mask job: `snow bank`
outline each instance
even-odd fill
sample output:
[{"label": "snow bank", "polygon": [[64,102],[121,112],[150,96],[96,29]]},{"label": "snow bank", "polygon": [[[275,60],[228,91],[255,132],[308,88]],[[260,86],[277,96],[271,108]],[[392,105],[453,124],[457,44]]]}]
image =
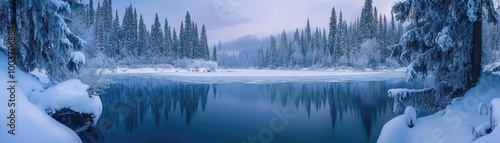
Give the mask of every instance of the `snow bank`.
[{"label": "snow bank", "polygon": [[36,77],[40,82],[46,84],[50,82],[50,80],[45,71],[43,70],[36,69],[30,72],[29,73]]},{"label": "snow bank", "polygon": [[[474,143],[487,143],[496,142],[500,141],[500,129],[496,128],[499,122],[500,116],[500,98],[496,98],[491,101],[492,107],[493,122],[488,121],[489,122],[482,123],[484,124],[480,126],[475,130],[478,130],[480,134],[484,135],[486,136],[481,137],[474,141]],[[484,131],[491,128],[493,126],[493,130],[490,134],[486,134]]]},{"label": "snow bank", "polygon": [[10,116],[10,109],[6,102],[11,98],[7,95],[8,90],[4,90],[9,86],[7,83],[7,58],[5,54],[0,53],[0,79],[0,90],[1,88],[0,105],[0,123],[2,123],[0,130],[0,138],[1,142],[12,143],[33,143],[37,142],[44,143],[80,143],[82,142],[76,133],[67,127],[58,122],[45,113],[45,111],[39,109],[28,100],[28,97],[34,92],[38,92],[43,91],[43,88],[36,78],[28,74],[16,69],[16,78],[17,82],[16,86],[15,111],[15,135],[8,134],[8,132],[11,128],[5,125],[10,121],[5,118]]},{"label": "snow bank", "polygon": [[500,75],[500,61],[496,62],[495,62],[491,64],[485,66],[484,69],[485,72],[491,72],[492,74],[496,74]]},{"label": "snow bank", "polygon": [[86,90],[88,89],[88,85],[82,84],[80,80],[72,79],[60,83],[42,92],[38,92],[33,94],[30,99],[39,109],[52,113],[63,108],[69,108],[75,111],[82,113],[92,113],[94,116],[94,121],[97,121],[102,111],[102,106],[100,98],[97,96],[89,96]]},{"label": "snow bank", "polygon": [[480,125],[487,126],[482,124],[489,122],[489,116],[482,115],[477,111],[477,107],[482,103],[491,103],[495,107],[499,107],[493,110],[495,116],[500,114],[500,99],[492,100],[495,98],[500,98],[500,76],[496,75],[489,75],[483,74],[478,85],[467,92],[463,98],[453,101],[445,110],[441,110],[434,114],[417,119],[418,121],[413,128],[410,128],[406,125],[407,121],[407,115],[401,115],[394,118],[385,124],[377,141],[379,143],[419,142],[445,142],[456,143],[485,142],[498,142],[500,139],[500,130],[495,130],[490,134],[474,140],[473,127],[479,129]]}]

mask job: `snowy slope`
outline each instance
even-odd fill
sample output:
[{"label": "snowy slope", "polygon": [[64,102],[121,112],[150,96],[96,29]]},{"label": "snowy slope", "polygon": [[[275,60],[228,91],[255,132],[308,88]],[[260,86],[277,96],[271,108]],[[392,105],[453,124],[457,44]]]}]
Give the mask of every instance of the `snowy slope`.
[{"label": "snowy slope", "polygon": [[44,91],[41,85],[36,78],[19,70],[16,70],[16,80],[18,81],[16,87],[16,105],[15,109],[16,113],[15,123],[16,135],[12,135],[7,133],[10,128],[5,125],[9,121],[4,117],[8,117],[10,109],[6,104],[10,97],[6,96],[9,91],[5,90],[7,87],[7,59],[5,54],[0,53],[0,90],[1,94],[0,99],[0,123],[2,124],[0,127],[0,142],[5,143],[77,143],[82,142],[75,132],[53,119],[30,102],[27,97],[31,95],[34,92]]},{"label": "snowy slope", "polygon": [[[492,100],[495,98],[500,98],[500,75],[483,74],[481,79],[478,85],[466,93],[464,97],[459,100],[455,100],[446,109],[425,117],[418,118],[414,123],[414,127],[410,129],[407,125],[407,116],[403,115],[396,117],[385,124],[377,142],[382,143],[416,142],[434,142],[457,143],[468,143],[473,142],[473,126],[477,130],[479,125],[489,122],[489,115],[480,115],[477,107],[481,104],[491,106]],[[478,139],[475,141],[482,142],[498,142],[500,129],[498,129],[491,134]],[[499,109],[500,107],[500,102],[493,102]]]}]

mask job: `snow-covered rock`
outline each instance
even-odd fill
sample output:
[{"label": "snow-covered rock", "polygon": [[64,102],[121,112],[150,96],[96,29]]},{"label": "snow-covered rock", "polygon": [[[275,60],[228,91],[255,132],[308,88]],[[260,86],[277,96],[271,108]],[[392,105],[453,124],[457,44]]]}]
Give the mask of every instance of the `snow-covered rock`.
[{"label": "snow-covered rock", "polygon": [[[42,92],[38,92],[30,96],[30,100],[40,109],[45,111],[54,117],[57,112],[66,112],[66,114],[70,115],[68,112],[75,114],[90,114],[93,119],[89,121],[82,121],[81,127],[75,128],[71,127],[76,131],[80,131],[89,127],[96,124],[102,111],[102,106],[100,98],[97,96],[89,96],[86,90],[88,89],[88,85],[82,84],[80,80],[72,79],[60,83]],[[73,121],[74,124],[78,124],[76,123]],[[65,125],[69,125],[65,123]]]}]

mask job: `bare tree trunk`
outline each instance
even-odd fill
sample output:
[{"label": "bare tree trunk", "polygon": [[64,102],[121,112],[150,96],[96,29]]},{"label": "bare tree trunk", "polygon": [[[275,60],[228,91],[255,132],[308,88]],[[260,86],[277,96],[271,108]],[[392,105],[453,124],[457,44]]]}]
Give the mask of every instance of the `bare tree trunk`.
[{"label": "bare tree trunk", "polygon": [[471,59],[471,71],[466,90],[468,90],[476,85],[479,80],[481,74],[482,68],[481,64],[482,48],[482,22],[481,18],[482,14],[478,12],[478,20],[473,23],[473,31],[472,48],[472,52],[470,53]]}]

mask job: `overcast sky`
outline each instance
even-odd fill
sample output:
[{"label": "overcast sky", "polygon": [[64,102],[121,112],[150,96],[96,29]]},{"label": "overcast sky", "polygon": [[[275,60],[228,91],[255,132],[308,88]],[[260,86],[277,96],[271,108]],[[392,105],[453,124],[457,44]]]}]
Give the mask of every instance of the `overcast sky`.
[{"label": "overcast sky", "polygon": [[[143,17],[148,28],[149,29],[154,19],[154,14],[158,13],[161,22],[163,27],[165,17],[167,18],[171,27],[176,29],[179,32],[180,23],[184,18],[187,11],[189,11],[192,19],[198,23],[200,30],[203,23],[206,27],[209,40],[209,44],[213,44],[221,40],[222,42],[237,38],[241,36],[251,34],[259,36],[264,36],[277,33],[283,30],[292,30],[298,27],[304,27],[308,17],[312,27],[328,27],[332,7],[336,7],[337,15],[341,10],[344,18],[351,22],[360,16],[364,0],[112,0],[113,9],[117,9],[121,21],[123,17],[125,7],[131,4],[137,9],[138,14],[142,13]],[[373,3],[381,14],[389,14],[390,8],[396,0],[374,0]],[[98,4],[94,2],[94,8]]]}]

